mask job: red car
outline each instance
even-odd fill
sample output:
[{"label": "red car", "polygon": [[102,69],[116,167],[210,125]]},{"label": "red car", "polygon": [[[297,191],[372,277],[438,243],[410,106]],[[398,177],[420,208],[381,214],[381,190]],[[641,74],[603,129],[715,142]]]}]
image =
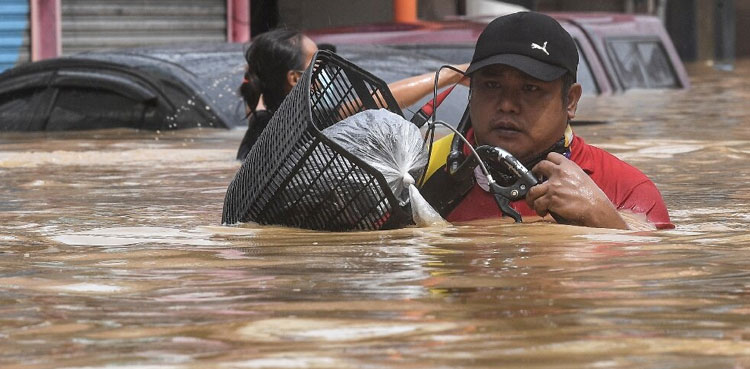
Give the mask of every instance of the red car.
[{"label": "red car", "polygon": [[[657,17],[642,15],[603,13],[551,13],[573,37],[581,54],[578,79],[587,94],[610,94],[632,89],[677,88],[688,88],[689,84],[687,73],[665,29]],[[451,63],[464,63],[471,60],[474,44],[482,30],[495,17],[463,17],[439,22],[422,22],[410,24],[382,24],[314,30],[307,33],[316,42],[336,45],[357,44],[376,44],[415,51]]]}]

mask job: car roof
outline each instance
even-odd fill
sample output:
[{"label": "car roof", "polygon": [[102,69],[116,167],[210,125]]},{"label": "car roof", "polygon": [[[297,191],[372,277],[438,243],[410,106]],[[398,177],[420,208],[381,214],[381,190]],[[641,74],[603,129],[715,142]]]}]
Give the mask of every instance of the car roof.
[{"label": "car roof", "polygon": [[215,79],[217,68],[240,69],[244,68],[243,45],[236,43],[219,43],[213,44],[197,43],[195,44],[181,44],[177,46],[154,46],[141,48],[101,50],[93,52],[85,52],[76,54],[70,58],[99,60],[127,65],[136,69],[147,70],[154,68],[161,70],[169,70],[173,75],[178,76],[185,80],[193,80],[203,82]]}]

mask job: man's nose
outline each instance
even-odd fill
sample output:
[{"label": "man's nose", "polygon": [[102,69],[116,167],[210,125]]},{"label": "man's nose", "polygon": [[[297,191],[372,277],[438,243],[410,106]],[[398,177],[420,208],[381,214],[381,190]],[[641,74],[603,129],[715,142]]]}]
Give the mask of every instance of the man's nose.
[{"label": "man's nose", "polygon": [[520,109],[519,96],[519,92],[506,89],[502,89],[498,94],[497,98],[497,102],[498,110],[504,113],[519,113]]}]

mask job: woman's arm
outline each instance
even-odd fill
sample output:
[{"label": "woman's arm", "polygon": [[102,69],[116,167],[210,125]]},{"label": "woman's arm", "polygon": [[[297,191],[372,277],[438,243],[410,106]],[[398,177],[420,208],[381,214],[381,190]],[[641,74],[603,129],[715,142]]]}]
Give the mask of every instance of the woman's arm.
[{"label": "woman's arm", "polygon": [[[433,72],[407,78],[392,83],[388,85],[389,89],[396,100],[400,108],[404,108],[412,105],[429,94],[433,93],[435,73]],[[449,68],[445,68],[441,70],[438,83],[438,89],[457,83],[465,76]],[[458,69],[465,71],[469,64],[452,65]]]}]

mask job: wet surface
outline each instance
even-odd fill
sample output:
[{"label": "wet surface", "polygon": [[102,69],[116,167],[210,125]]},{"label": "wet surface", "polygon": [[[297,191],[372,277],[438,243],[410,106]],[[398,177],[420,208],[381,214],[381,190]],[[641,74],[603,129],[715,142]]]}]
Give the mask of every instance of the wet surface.
[{"label": "wet surface", "polygon": [[689,67],[694,85],[690,91],[631,92],[623,96],[585,98],[578,113],[581,119],[606,120],[611,123],[575,127],[579,135],[642,169],[656,182],[669,207],[676,230],[651,232],[600,230],[540,223],[516,225],[488,221],[446,227],[362,233],[330,233],[249,225],[226,227],[219,225],[225,189],[239,166],[233,159],[243,132],[205,129],[163,133],[118,131],[0,135],[0,365],[4,368],[357,368],[519,367],[528,368],[750,368],[750,197],[747,186],[750,169],[750,94],[744,84],[750,76],[750,63],[742,62],[733,73],[718,72],[699,65]]}]

